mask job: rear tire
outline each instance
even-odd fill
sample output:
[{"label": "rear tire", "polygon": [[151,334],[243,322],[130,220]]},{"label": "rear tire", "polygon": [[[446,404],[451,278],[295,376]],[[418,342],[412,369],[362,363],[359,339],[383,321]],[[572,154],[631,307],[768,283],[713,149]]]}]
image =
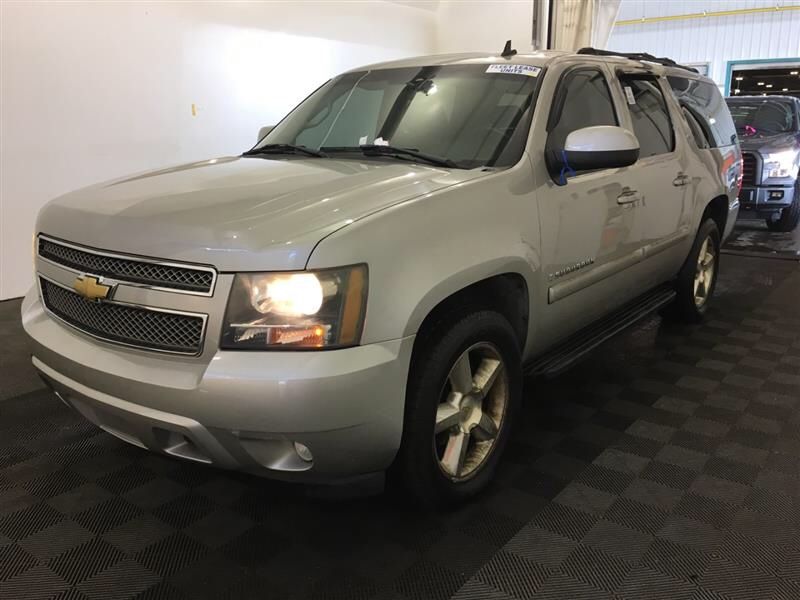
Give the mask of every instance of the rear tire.
[{"label": "rear tire", "polygon": [[775,232],[790,232],[794,230],[800,222],[800,183],[795,185],[793,202],[790,206],[781,210],[780,216],[776,219],[766,219],[766,223],[769,230]]},{"label": "rear tire", "polygon": [[715,289],[719,267],[720,247],[720,235],[718,227],[712,219],[708,218],[702,223],[690,252],[678,276],[675,287],[677,295],[673,312],[680,320],[691,323],[699,322],[703,318]]},{"label": "rear tire", "polygon": [[478,494],[491,480],[509,437],[511,426],[520,403],[522,386],[520,349],[514,331],[506,319],[494,310],[462,309],[419,334],[415,347],[408,380],[404,426],[401,447],[388,475],[389,486],[409,498],[420,507],[428,509],[454,506]]}]

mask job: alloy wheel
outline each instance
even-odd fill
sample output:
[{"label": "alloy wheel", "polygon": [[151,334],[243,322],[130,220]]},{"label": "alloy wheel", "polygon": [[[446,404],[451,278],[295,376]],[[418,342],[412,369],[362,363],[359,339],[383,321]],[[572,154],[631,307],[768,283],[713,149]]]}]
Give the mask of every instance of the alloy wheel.
[{"label": "alloy wheel", "polygon": [[703,306],[707,301],[711,290],[715,275],[715,267],[716,257],[714,243],[710,235],[704,241],[699,252],[694,281],[694,296],[695,306],[699,308]]},{"label": "alloy wheel", "polygon": [[461,481],[471,478],[487,460],[494,449],[509,402],[509,385],[503,361],[497,348],[488,342],[481,342],[470,347],[462,353],[454,363],[444,384],[437,409],[434,433],[434,451],[440,468],[451,481]]}]

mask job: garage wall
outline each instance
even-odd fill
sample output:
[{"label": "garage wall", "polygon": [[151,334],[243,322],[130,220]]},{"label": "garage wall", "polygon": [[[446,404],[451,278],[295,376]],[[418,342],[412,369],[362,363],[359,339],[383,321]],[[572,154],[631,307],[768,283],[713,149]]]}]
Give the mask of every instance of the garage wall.
[{"label": "garage wall", "polygon": [[[628,52],[648,52],[657,56],[667,56],[681,63],[710,62],[710,75],[720,86],[724,85],[727,61],[734,60],[791,57],[800,56],[800,11],[771,11],[760,13],[666,21],[651,23],[615,26],[608,44],[609,49]],[[705,11],[723,11],[758,8],[773,8],[777,5],[800,5],[800,0],[684,0],[664,2],[648,0],[622,0],[617,21],[698,13]]]},{"label": "garage wall", "polygon": [[500,53],[506,40],[511,39],[515,48],[521,52],[531,52],[532,45],[533,0],[443,0],[438,3],[437,20],[437,53],[492,51]]},{"label": "garage wall", "polygon": [[414,3],[390,2],[270,2],[258,3],[106,2],[100,3],[14,2],[0,0],[0,86],[0,299],[23,295],[31,283],[31,240],[35,216],[45,201],[70,190],[124,174],[202,158],[238,153],[252,145],[260,126],[272,123],[333,74],[360,64],[435,51],[436,12]]}]

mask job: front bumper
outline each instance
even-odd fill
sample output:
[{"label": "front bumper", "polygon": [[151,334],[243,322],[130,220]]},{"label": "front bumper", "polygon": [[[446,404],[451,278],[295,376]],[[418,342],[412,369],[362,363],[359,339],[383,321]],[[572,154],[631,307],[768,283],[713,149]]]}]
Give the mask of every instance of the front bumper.
[{"label": "front bumper", "polygon": [[795,190],[795,186],[743,186],[739,194],[739,198],[742,210],[747,211],[770,212],[780,210],[791,205],[794,199]]},{"label": "front bumper", "polygon": [[[349,349],[307,352],[275,352],[215,351],[207,359],[168,356],[115,346],[89,338],[46,314],[35,290],[31,290],[22,303],[23,328],[32,341],[34,365],[63,401],[109,433],[140,447],[193,461],[279,478],[312,482],[330,482],[384,470],[390,465],[401,442],[405,389],[414,336]],[[294,442],[307,446],[314,459],[304,461]]]}]

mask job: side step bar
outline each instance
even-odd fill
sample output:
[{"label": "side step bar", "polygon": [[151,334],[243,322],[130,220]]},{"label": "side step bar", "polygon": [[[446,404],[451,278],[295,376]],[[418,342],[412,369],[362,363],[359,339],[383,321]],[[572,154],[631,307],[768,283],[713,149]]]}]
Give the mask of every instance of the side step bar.
[{"label": "side step bar", "polygon": [[655,288],[621,307],[611,314],[575,333],[538,358],[525,365],[524,370],[526,375],[553,377],[563,372],[595,348],[615,335],[672,301],[677,296],[671,284],[667,284]]}]

